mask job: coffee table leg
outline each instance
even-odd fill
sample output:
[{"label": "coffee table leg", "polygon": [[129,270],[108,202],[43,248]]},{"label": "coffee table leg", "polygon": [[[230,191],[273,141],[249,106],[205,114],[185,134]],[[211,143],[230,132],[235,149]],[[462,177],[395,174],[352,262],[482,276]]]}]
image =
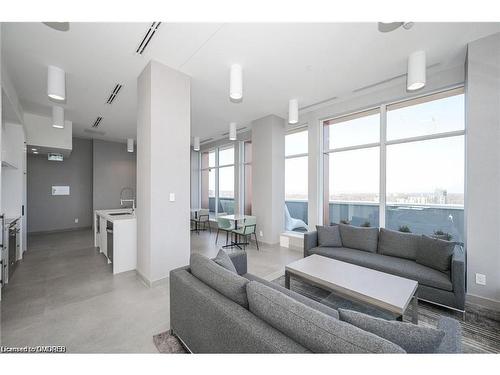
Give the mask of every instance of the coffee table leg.
[{"label": "coffee table leg", "polygon": [[290,289],[290,274],[289,272],[285,270],[285,287],[286,289]]},{"label": "coffee table leg", "polygon": [[416,291],[413,297],[412,302],[412,323],[418,325],[418,292]]}]

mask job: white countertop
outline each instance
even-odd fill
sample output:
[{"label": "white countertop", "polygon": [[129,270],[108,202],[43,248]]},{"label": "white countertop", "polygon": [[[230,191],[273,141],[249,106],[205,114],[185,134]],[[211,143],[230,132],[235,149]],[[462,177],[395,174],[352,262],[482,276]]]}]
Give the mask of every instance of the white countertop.
[{"label": "white countertop", "polygon": [[[131,213],[133,211],[129,208],[125,208],[127,209],[117,209],[101,210],[97,210],[96,209],[95,214],[100,216],[111,222],[127,220],[136,220],[136,216],[135,213]],[[131,214],[125,215],[109,215],[112,213],[119,213],[122,212],[128,212]]]}]

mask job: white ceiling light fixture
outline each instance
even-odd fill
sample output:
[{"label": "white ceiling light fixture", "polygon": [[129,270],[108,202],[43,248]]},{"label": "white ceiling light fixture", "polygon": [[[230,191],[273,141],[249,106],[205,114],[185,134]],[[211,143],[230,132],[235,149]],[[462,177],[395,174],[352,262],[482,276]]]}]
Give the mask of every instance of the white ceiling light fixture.
[{"label": "white ceiling light fixture", "polygon": [[60,101],[64,101],[66,99],[65,82],[65,73],[62,69],[55,66],[48,66],[47,91],[47,95],[52,99]]},{"label": "white ceiling light fixture", "polygon": [[52,109],[52,126],[55,128],[63,129],[64,127],[64,108],[59,106],[53,106]]},{"label": "white ceiling light fixture", "polygon": [[298,100],[296,99],[292,99],[290,100],[289,101],[289,118],[288,120],[289,124],[297,124],[299,120],[298,117],[298,109],[299,111],[298,104]]},{"label": "white ceiling light fixture", "polygon": [[194,142],[193,147],[194,151],[200,151],[200,138],[198,137],[194,137]]},{"label": "white ceiling light fixture", "polygon": [[127,152],[132,153],[134,152],[134,139],[128,138],[127,141]]},{"label": "white ceiling light fixture", "polygon": [[237,138],[237,130],[235,121],[230,123],[229,132],[229,140],[235,141]]},{"label": "white ceiling light fixture", "polygon": [[230,99],[234,101],[241,101],[243,96],[242,70],[241,65],[237,64],[233,64],[230,69]]},{"label": "white ceiling light fixture", "polygon": [[424,50],[420,50],[412,53],[409,57],[408,62],[407,83],[407,87],[408,91],[414,91],[420,89],[424,87],[426,83],[426,54]]}]

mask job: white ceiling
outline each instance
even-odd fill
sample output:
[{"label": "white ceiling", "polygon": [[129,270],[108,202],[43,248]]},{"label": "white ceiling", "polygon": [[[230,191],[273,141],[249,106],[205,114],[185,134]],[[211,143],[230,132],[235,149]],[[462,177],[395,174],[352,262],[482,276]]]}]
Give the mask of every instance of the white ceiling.
[{"label": "white ceiling", "polygon": [[[272,113],[286,116],[288,100],[297,97],[302,107],[336,96],[345,97],[354,89],[405,73],[407,57],[413,50],[424,49],[427,53],[428,65],[440,64],[437,69],[444,69],[463,64],[467,42],[500,31],[500,23],[418,23],[410,30],[399,29],[387,34],[378,32],[376,23],[333,23],[329,24],[281,23],[222,24],[204,23],[163,23],[143,56],[138,56],[134,52],[149,26],[149,23],[72,23],[69,32],[57,32],[40,23],[4,23],[2,33],[2,56],[25,111],[49,116],[51,103],[46,94],[47,65],[53,64],[66,70],[67,100],[65,104],[66,119],[73,121],[74,136],[88,136],[83,129],[89,129],[98,115],[104,117],[99,129],[107,134],[96,138],[124,141],[128,137],[136,137],[136,78],[150,59],[154,59],[192,76],[192,134],[205,138],[227,131],[229,122],[234,121],[243,127],[253,120]],[[243,65],[244,87],[244,100],[240,103],[232,103],[228,96],[229,67],[233,62]],[[104,102],[117,82],[125,85],[111,107]]]}]

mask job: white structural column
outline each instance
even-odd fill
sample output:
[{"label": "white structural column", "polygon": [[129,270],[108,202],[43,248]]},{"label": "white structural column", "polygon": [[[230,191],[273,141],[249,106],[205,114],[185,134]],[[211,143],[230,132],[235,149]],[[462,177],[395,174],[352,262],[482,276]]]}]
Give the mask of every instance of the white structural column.
[{"label": "white structural column", "polygon": [[[468,44],[468,53],[466,77],[466,199],[465,207],[466,217],[467,273],[468,294],[470,299],[481,304],[491,304],[494,308],[500,309],[500,163],[500,32]],[[486,285],[475,284],[476,273],[486,274]],[[479,296],[481,300],[473,300]]]},{"label": "white structural column", "polygon": [[284,148],[284,141],[285,119],[274,115],[270,115],[252,122],[252,145],[253,149],[252,156],[252,183],[253,193],[252,212],[257,218],[257,234],[262,242],[272,244],[279,243],[279,235],[283,232],[284,222],[284,171],[285,167]]},{"label": "white structural column", "polygon": [[137,160],[137,196],[138,250],[137,270],[147,283],[151,284],[168,276],[171,269],[188,264],[190,252],[190,225],[189,221],[190,205],[190,77],[155,61],[150,61],[138,78]]}]

